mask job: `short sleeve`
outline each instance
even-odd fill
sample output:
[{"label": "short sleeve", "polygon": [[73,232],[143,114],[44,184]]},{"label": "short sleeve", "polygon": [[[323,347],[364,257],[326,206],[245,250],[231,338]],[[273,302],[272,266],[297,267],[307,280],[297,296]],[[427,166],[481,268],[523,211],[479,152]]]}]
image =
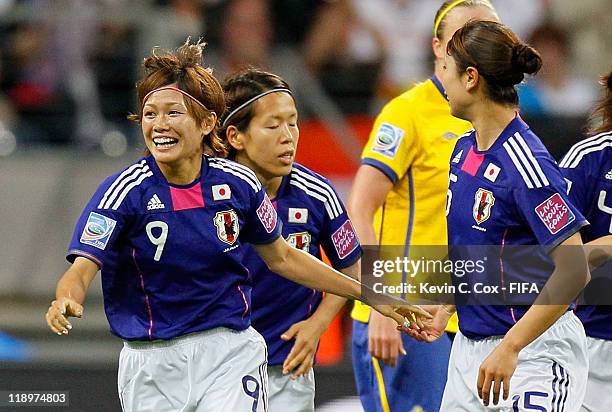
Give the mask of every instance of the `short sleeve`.
[{"label": "short sleeve", "polygon": [[342,269],[350,266],[356,262],[361,256],[362,252],[359,240],[346,211],[346,209],[337,193],[331,184],[327,182],[329,187],[333,193],[330,201],[334,202],[334,207],[326,208],[324,215],[324,222],[320,237],[322,246],[333,267],[337,269]]},{"label": "short sleeve", "polygon": [[110,178],[101,184],[84,209],[77,222],[70,242],[66,259],[72,263],[79,256],[85,257],[93,261],[101,268],[110,260],[117,257],[116,242],[124,226],[126,213],[124,209],[120,207],[115,209],[107,205],[106,201],[112,194],[112,182],[115,180]]},{"label": "short sleeve", "polygon": [[567,184],[552,159],[538,157],[537,162],[541,170],[539,184],[530,188],[523,184],[518,188],[514,190],[514,195],[519,214],[523,217],[527,224],[532,230],[540,245],[544,245],[547,250],[551,250],[575,233],[588,223],[579,210],[570,200],[567,194]]},{"label": "short sleeve", "polygon": [[574,168],[560,167],[560,171],[566,181],[567,187],[567,193],[570,200],[583,214],[588,214],[588,199],[592,199],[593,197],[591,188],[595,188],[595,185],[589,184],[591,177],[589,176],[589,172],[587,162],[583,160]]},{"label": "short sleeve", "polygon": [[257,192],[253,191],[248,191],[251,194],[249,207],[246,211],[246,225],[240,236],[243,242],[254,244],[263,244],[270,243],[278,238],[281,234],[282,227],[277,215],[275,208],[265,192],[262,186]]},{"label": "short sleeve", "polygon": [[368,141],[362,153],[362,164],[373,166],[381,171],[395,184],[406,172],[412,163],[418,150],[415,131],[410,113],[406,109],[405,105],[401,104],[402,100],[394,99],[385,107],[376,120]]}]

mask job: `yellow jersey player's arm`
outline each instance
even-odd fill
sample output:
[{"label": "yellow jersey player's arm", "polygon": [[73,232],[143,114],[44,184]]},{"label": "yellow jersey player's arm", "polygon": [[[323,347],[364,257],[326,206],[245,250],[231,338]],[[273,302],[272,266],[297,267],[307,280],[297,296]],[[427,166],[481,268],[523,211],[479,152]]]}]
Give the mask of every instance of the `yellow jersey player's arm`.
[{"label": "yellow jersey player's arm", "polygon": [[[377,118],[368,142],[362,154],[362,164],[357,172],[347,204],[351,220],[363,245],[376,245],[380,242],[374,228],[374,218],[376,213],[383,205],[387,196],[399,178],[404,175],[414,160],[416,149],[414,145],[412,120],[401,109],[402,105],[398,103],[400,96],[389,103]],[[372,355],[390,366],[396,366],[399,355],[405,353],[400,333],[394,324],[372,312],[369,317],[368,338],[368,349]]]}]

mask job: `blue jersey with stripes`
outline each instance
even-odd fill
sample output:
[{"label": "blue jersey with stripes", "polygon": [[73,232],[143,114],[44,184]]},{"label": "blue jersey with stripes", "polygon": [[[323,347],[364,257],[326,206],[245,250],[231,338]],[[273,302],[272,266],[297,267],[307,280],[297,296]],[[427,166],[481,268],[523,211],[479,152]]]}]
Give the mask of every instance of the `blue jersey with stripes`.
[{"label": "blue jersey with stripes", "polygon": [[242,262],[247,251],[245,243],[266,244],[281,236],[276,212],[255,174],[245,166],[223,159],[203,157],[201,177],[191,184],[182,186],[168,183],[153,158],[149,156],[111,176],[102,183],[85,208],[74,230],[67,257],[72,262],[78,255],[92,260],[100,267],[105,309],[112,333],[126,340],[144,340],[167,339],[219,327],[242,330],[250,325],[250,297],[252,280]]},{"label": "blue jersey with stripes", "polygon": [[[612,130],[588,138],[574,145],[559,163],[560,168],[568,183],[568,190],[571,201],[578,207],[590,222],[590,226],[586,227],[581,231],[584,243],[612,234]],[[579,306],[576,312],[583,323],[588,336],[612,341],[612,306],[601,306]],[[591,283],[587,289],[587,300],[595,290],[606,291],[607,302],[610,302],[609,294],[610,288],[609,279],[612,272],[612,261],[593,272]]]},{"label": "blue jersey with stripes", "polygon": [[[490,245],[500,247],[500,257],[504,252],[503,248],[512,245],[544,245],[541,249],[531,248],[524,253],[539,253],[537,261],[546,263],[529,265],[513,252],[515,258],[496,266],[493,262],[488,262],[485,282],[496,282],[502,288],[512,282],[528,282],[537,286],[540,291],[553,271],[554,266],[547,253],[586,224],[585,219],[567,198],[565,183],[556,164],[539,139],[517,115],[502,132],[490,149],[483,151],[478,151],[474,131],[459,139],[452,155],[447,208],[449,246]],[[468,305],[457,304],[460,329],[465,336],[475,339],[504,335],[524,314],[533,300],[520,306],[479,304],[476,298]],[[454,283],[466,282],[469,290],[473,290],[474,282],[483,282],[483,278],[471,273],[463,277],[453,276]],[[470,248],[458,247],[461,252],[461,259],[482,260],[481,248],[473,248],[475,256],[470,256]],[[456,295],[459,302],[465,297]]]},{"label": "blue jersey with stripes", "polygon": [[[289,244],[320,259],[322,246],[333,267],[339,270],[354,264],[361,256],[361,249],[356,235],[340,197],[328,180],[303,166],[295,163],[289,175],[283,178],[276,197],[273,201],[282,225],[282,234]],[[253,309],[252,325],[265,337],[268,348],[268,361],[270,365],[281,365],[290,352],[293,342],[285,342],[280,337],[291,325],[306,319],[317,309],[322,297],[320,292],[303,286],[284,278],[269,270],[261,259],[250,246],[245,262],[254,280],[252,295]]]}]

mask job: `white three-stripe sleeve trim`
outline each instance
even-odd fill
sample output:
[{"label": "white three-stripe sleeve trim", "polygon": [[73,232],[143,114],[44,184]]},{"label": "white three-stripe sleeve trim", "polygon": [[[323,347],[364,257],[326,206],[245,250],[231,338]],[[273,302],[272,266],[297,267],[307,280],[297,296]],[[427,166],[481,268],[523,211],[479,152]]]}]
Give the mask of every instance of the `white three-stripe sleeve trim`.
[{"label": "white three-stripe sleeve trim", "polygon": [[505,142],[503,145],[514,164],[519,172],[523,178],[528,188],[532,189],[534,187],[531,181],[527,175],[520,162],[514,153],[508,142]]},{"label": "white three-stripe sleeve trim", "polygon": [[246,178],[257,187],[256,191],[261,189],[261,184],[256,176],[252,170],[242,165],[232,162],[225,161],[224,159],[211,159],[210,165],[215,165],[222,166],[221,168],[217,167],[219,169],[226,171],[230,169],[234,170],[239,173]]},{"label": "white three-stripe sleeve trim", "polygon": [[311,191],[303,184],[296,180],[291,179],[289,183],[294,186],[299,188],[309,195],[319,200],[323,203],[326,210],[331,219],[337,217],[332,210],[327,199],[319,193]]},{"label": "white three-stripe sleeve trim", "polygon": [[590,153],[599,151],[606,148],[607,147],[612,147],[612,138],[610,141],[604,142],[597,146],[586,148],[578,154],[574,160],[568,167],[569,168],[576,168],[579,164],[583,157]]},{"label": "white three-stripe sleeve trim", "polygon": [[533,182],[537,188],[541,188],[543,186],[533,167],[522,151],[518,144],[514,138],[509,138],[508,142],[521,163]]},{"label": "white three-stripe sleeve trim", "polygon": [[576,157],[580,152],[588,147],[599,144],[603,142],[608,139],[612,140],[612,134],[609,132],[604,132],[591,137],[584,140],[574,145],[564,157],[559,164],[559,168],[560,167],[568,168],[573,162]]},{"label": "white three-stripe sleeve trim", "polygon": [[292,173],[291,176],[292,181],[299,181],[301,184],[318,193],[324,197],[326,202],[328,203],[333,211],[334,218],[338,216],[342,213],[342,209],[337,207],[330,193],[325,189],[309,181],[302,176]]},{"label": "white three-stripe sleeve trim", "polygon": [[228,168],[220,164],[210,162],[211,167],[222,170],[227,173],[231,174],[241,179],[250,185],[252,189],[256,192],[260,191],[259,190],[255,183],[241,172],[234,169]]},{"label": "white three-stripe sleeve trim", "polygon": [[249,168],[241,164],[224,159],[220,158],[212,158],[211,160],[212,162],[221,164],[225,166],[242,172],[253,180],[254,183],[260,188],[262,187],[255,173]]},{"label": "white three-stripe sleeve trim", "polygon": [[112,184],[106,191],[99,204],[98,203],[98,208],[102,208],[103,205],[116,188],[122,181],[125,176],[133,172],[135,168],[140,168],[146,164],[146,160],[142,160],[141,162],[134,164],[121,173],[115,180]]},{"label": "white three-stripe sleeve trim", "polygon": [[308,180],[319,186],[323,191],[328,193],[330,199],[333,203],[338,214],[341,214],[343,211],[341,204],[335,192],[331,186],[325,182],[310,175],[296,168],[294,168],[292,172],[294,172],[298,175]]},{"label": "white three-stripe sleeve trim", "polygon": [[521,147],[522,147],[528,158],[531,162],[540,178],[544,186],[549,186],[550,184],[546,176],[534,155],[521,135],[517,132],[515,136]]},{"label": "white three-stripe sleeve trim", "polygon": [[117,197],[125,190],[125,187],[138,178],[143,174],[151,173],[147,164],[143,168],[134,170],[133,173],[123,179],[108,198],[104,204],[101,204],[100,208],[105,209],[109,209]]},{"label": "white three-stripe sleeve trim", "polygon": [[140,185],[144,179],[153,175],[154,174],[150,171],[148,172],[143,174],[135,181],[130,184],[123,190],[121,194],[117,199],[112,208],[113,210],[117,210],[118,208],[121,204],[124,199],[130,191],[132,189],[136,186]]}]

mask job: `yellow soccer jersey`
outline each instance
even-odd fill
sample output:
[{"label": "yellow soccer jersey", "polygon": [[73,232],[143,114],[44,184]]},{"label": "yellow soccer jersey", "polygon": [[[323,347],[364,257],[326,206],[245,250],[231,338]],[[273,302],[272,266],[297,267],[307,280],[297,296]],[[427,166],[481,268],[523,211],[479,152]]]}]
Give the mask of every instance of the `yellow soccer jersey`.
[{"label": "yellow soccer jersey", "polygon": [[[445,209],[450,157],[457,138],[472,128],[469,122],[451,116],[450,109],[441,84],[435,76],[428,81],[418,84],[387,104],[377,118],[362,155],[362,164],[373,166],[383,172],[395,184],[375,217],[374,225],[380,245],[406,245],[407,254],[410,245],[447,245],[447,235]],[[362,322],[368,322],[370,307],[356,301],[351,317]],[[456,315],[449,322],[447,330],[454,333],[458,330]]]}]

